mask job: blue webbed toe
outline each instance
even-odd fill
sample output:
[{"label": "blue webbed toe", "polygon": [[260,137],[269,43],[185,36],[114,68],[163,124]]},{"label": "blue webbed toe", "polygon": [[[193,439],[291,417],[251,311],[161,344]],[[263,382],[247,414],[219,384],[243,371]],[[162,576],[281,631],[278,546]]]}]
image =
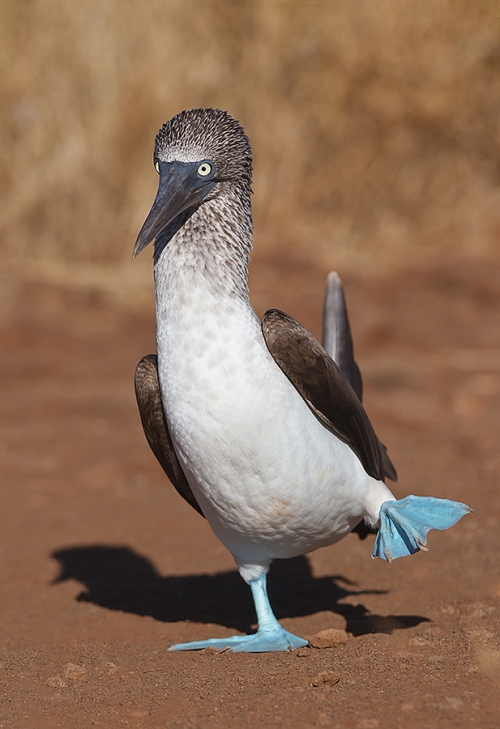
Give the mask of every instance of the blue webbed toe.
[{"label": "blue webbed toe", "polygon": [[206,648],[215,648],[222,651],[241,652],[258,652],[289,651],[308,645],[307,641],[285,630],[280,626],[280,630],[270,631],[261,630],[254,634],[241,636],[232,636],[227,638],[215,639],[210,639],[178,644],[172,646],[168,649],[172,651],[191,650],[200,650]]},{"label": "blue webbed toe", "polygon": [[372,554],[390,562],[400,557],[407,556],[426,549],[427,535],[430,529],[444,530],[449,528],[459,521],[464,515],[473,511],[467,505],[449,500],[430,497],[420,497],[411,495],[401,500],[384,502],[380,509],[380,525]]},{"label": "blue webbed toe", "polygon": [[178,644],[172,646],[168,649],[172,651],[191,650],[200,650],[206,648],[215,648],[222,651],[241,652],[257,652],[290,651],[308,645],[308,641],[293,634],[283,628],[274,615],[268,599],[266,583],[266,574],[264,573],[256,579],[249,582],[251,588],[258,620],[258,629],[255,634],[216,639],[210,639]]}]

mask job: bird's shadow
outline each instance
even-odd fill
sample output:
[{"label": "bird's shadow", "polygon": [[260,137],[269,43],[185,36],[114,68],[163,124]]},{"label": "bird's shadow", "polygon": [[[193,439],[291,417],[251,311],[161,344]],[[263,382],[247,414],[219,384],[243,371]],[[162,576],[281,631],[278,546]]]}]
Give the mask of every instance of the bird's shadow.
[{"label": "bird's shadow", "polygon": [[[244,632],[250,632],[256,621],[250,592],[236,570],[212,575],[204,574],[161,577],[150,560],[125,546],[90,545],[69,547],[57,550],[51,556],[61,564],[61,572],[52,584],[72,579],[82,583],[85,588],[77,597],[78,601],[90,602],[105,608],[154,618],[165,622],[188,621],[219,624]],[[272,564],[269,582],[269,595],[277,618],[304,616],[327,610],[342,615],[346,622],[346,630],[356,636],[368,633],[390,633],[394,630],[409,628],[429,620],[420,616],[384,616],[373,614],[362,604],[344,604],[339,602],[345,598],[366,594],[385,594],[385,590],[356,590],[356,584],[339,575],[324,577],[314,577],[306,556],[276,561]]]}]

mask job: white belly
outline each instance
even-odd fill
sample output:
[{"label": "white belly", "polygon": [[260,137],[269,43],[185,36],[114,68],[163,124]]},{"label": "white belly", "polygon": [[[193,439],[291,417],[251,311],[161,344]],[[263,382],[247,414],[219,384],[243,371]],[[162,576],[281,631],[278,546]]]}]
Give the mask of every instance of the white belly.
[{"label": "white belly", "polygon": [[368,476],[352,450],[323,427],[276,364],[267,350],[258,319],[247,303],[236,297],[222,302],[209,291],[200,277],[196,287],[196,302],[183,290],[157,302],[158,320],[157,342],[160,380],[165,411],[176,450],[193,492],[216,535],[235,557],[240,568],[249,565],[267,566],[272,558],[296,556],[339,540],[371,509],[366,505],[373,500],[373,488],[382,492],[375,499],[375,520],[381,503],[392,496],[386,487]]}]

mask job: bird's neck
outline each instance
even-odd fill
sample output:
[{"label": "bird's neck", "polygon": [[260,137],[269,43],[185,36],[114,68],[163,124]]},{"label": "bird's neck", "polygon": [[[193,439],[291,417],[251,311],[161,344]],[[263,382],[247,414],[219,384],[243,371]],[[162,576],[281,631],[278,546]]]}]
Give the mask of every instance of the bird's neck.
[{"label": "bird's neck", "polygon": [[162,299],[181,287],[185,292],[196,298],[196,287],[209,288],[217,298],[238,298],[248,301],[248,264],[252,243],[253,230],[250,199],[250,195],[226,194],[203,204],[194,211],[187,211],[183,225],[181,220],[158,238],[155,247],[155,282],[158,296]]}]

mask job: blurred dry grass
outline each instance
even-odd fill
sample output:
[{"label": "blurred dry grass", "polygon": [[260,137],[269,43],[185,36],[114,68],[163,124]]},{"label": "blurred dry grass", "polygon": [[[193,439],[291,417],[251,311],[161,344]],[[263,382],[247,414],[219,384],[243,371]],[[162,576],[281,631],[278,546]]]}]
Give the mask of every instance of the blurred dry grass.
[{"label": "blurred dry grass", "polygon": [[15,266],[56,267],[68,262],[97,265],[129,262],[134,237],[154,197],[157,179],[151,163],[153,140],[158,127],[180,109],[202,105],[225,107],[244,124],[255,150],[256,260],[285,256],[342,268],[360,266],[368,270],[407,265],[448,254],[499,259],[500,212],[499,173],[500,125],[500,22],[498,2],[345,0],[317,2],[293,0],[90,0],[4,0],[0,6],[0,151],[3,174],[0,179],[0,221],[2,260]]}]

